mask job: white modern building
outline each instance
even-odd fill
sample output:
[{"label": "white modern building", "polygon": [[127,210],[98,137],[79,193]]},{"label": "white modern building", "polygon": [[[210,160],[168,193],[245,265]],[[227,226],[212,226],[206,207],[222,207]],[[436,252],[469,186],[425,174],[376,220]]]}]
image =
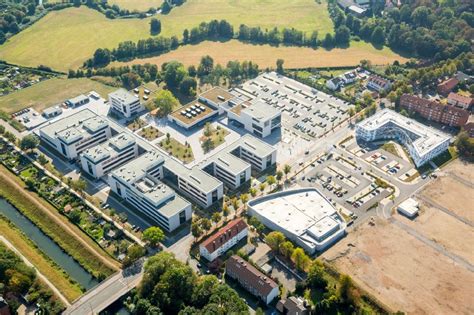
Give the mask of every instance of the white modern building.
[{"label": "white modern building", "polygon": [[141,103],[139,98],[126,90],[122,88],[118,90],[109,94],[108,96],[110,105],[113,110],[118,113],[127,118],[129,118],[144,110],[144,106]]},{"label": "white modern building", "polygon": [[435,129],[422,124],[414,120],[401,115],[390,109],[385,109],[379,112],[356,125],[356,138],[367,142],[385,139],[396,140],[405,146],[417,167],[421,166],[440,154],[447,150],[450,142],[450,136]]},{"label": "white modern building", "polygon": [[250,215],[255,216],[268,228],[282,232],[286,237],[294,242],[310,254],[323,250],[333,244],[338,240],[345,235],[346,223],[329,201],[316,189],[312,188],[305,188],[301,189],[288,190],[268,195],[252,200],[248,203]]},{"label": "white modern building", "polygon": [[134,136],[125,132],[123,132],[103,143],[85,151],[80,156],[82,169],[91,176],[95,178],[99,178],[105,175],[110,171],[120,166],[137,157],[138,157],[138,147]]},{"label": "white modern building", "polygon": [[241,125],[247,130],[260,138],[264,138],[270,135],[275,130],[279,129],[281,126],[281,113],[278,109],[259,100],[251,100],[247,101],[244,101],[231,108],[227,112],[227,116],[230,121],[236,122]]},{"label": "white modern building", "polygon": [[274,147],[259,139],[248,134],[243,136],[238,140],[227,147],[226,151],[231,153],[237,157],[249,163],[255,172],[260,172],[276,164],[276,156],[277,152]]},{"label": "white modern building", "polygon": [[104,117],[98,116],[87,108],[64,118],[51,123],[41,128],[39,132],[42,140],[66,158],[71,160],[77,158],[79,154],[88,149],[104,142],[112,136],[111,129],[109,125],[109,121]]},{"label": "white modern building", "polygon": [[223,197],[223,183],[196,166],[190,169],[174,159],[170,158],[167,158],[164,165],[164,174],[165,178],[175,185],[180,192],[194,201],[201,206],[207,208],[219,200]]},{"label": "white modern building", "polygon": [[242,218],[240,218],[230,222],[225,226],[221,228],[218,232],[214,234],[201,243],[199,247],[201,257],[203,257],[212,262],[218,257],[228,251],[231,247],[235,246],[238,242],[247,237],[248,233],[248,226]]},{"label": "white modern building", "polygon": [[251,174],[251,165],[247,162],[246,162],[230,153],[224,151],[218,153],[208,160],[203,162],[203,170],[215,177],[221,181],[228,187],[231,189],[235,189],[239,187],[243,184],[250,180]]},{"label": "white modern building", "polygon": [[162,182],[164,172],[163,167],[166,159],[158,152],[147,152],[147,153],[119,168],[111,172],[109,179],[109,185],[113,191],[132,205],[138,210],[151,218],[167,231],[173,231],[182,224],[191,219],[192,213],[191,204],[179,196],[169,187]]}]

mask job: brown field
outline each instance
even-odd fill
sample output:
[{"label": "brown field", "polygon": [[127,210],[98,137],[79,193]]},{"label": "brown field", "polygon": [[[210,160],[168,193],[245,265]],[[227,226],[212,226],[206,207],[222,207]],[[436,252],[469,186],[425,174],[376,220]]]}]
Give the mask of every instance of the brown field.
[{"label": "brown field", "polygon": [[[394,311],[400,310],[410,314],[472,314],[474,310],[474,302],[472,298],[474,291],[474,274],[462,265],[457,263],[431,246],[420,240],[395,224],[384,221],[376,220],[376,225],[371,227],[368,223],[349,233],[349,235],[323,254],[323,258],[333,263],[340,271],[348,274],[363,288],[380,300]],[[415,220],[414,225],[420,225]]]},{"label": "brown field", "polygon": [[468,219],[470,222],[474,223],[474,189],[472,185],[474,184],[474,165],[470,164],[465,164],[459,160],[456,160],[445,168],[443,168],[443,173],[447,175],[440,177],[430,184],[423,190],[422,195],[430,199],[441,206],[464,218]]},{"label": "brown field", "polygon": [[380,50],[378,50],[371,45],[363,42],[352,42],[350,47],[346,49],[338,49],[326,50],[322,48],[316,49],[304,47],[288,47],[282,46],[278,47],[267,45],[257,45],[242,43],[236,40],[232,40],[224,43],[206,41],[196,45],[181,46],[176,50],[160,56],[142,59],[137,59],[125,63],[117,62],[113,64],[114,66],[150,63],[160,65],[165,62],[173,60],[177,60],[186,65],[197,65],[200,61],[201,57],[205,55],[209,55],[214,58],[214,63],[224,65],[229,61],[236,60],[244,61],[249,60],[258,64],[260,68],[275,67],[276,59],[285,59],[284,68],[321,67],[350,66],[358,65],[361,60],[366,59],[370,60],[374,64],[388,64],[397,60],[404,63],[407,59],[396,54],[386,47]]},{"label": "brown field", "polygon": [[413,221],[401,215],[397,214],[395,215],[396,219],[411,227],[424,236],[440,245],[448,251],[462,258],[474,266],[474,229],[470,226],[447,214],[433,207],[421,202],[421,214]]}]

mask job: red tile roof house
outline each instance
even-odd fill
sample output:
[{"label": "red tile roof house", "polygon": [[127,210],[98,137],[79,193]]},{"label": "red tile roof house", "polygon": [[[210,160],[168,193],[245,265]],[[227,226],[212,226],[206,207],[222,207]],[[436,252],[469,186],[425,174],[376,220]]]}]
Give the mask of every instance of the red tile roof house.
[{"label": "red tile roof house", "polygon": [[451,92],[448,96],[448,104],[454,106],[460,107],[460,108],[468,110],[471,105],[474,104],[474,99],[470,97],[465,96],[455,93]]},{"label": "red tile roof house", "polygon": [[200,244],[199,248],[201,257],[206,258],[209,262],[214,260],[235,245],[242,239],[247,237],[248,233],[248,227],[243,219],[239,218],[230,222],[216,233],[211,236]]},{"label": "red tile roof house", "polygon": [[443,95],[447,95],[456,87],[459,82],[456,78],[451,78],[447,80],[442,82],[443,83],[438,84],[437,89],[438,93]]},{"label": "red tile roof house", "polygon": [[226,261],[226,275],[235,280],[250,293],[259,298],[268,305],[270,303],[279,295],[279,287],[277,283],[262,273],[249,263],[237,255],[233,255]]},{"label": "red tile roof house", "polygon": [[385,92],[386,92],[391,88],[392,84],[390,81],[379,76],[375,75],[371,75],[368,80],[367,85],[368,88],[376,91],[380,93]]}]

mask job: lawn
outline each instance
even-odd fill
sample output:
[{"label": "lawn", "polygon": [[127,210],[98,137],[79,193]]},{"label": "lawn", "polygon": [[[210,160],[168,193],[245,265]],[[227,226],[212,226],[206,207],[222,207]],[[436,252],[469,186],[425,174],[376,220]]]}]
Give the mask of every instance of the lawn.
[{"label": "lawn", "polygon": [[122,9],[132,10],[130,11],[136,10],[141,12],[146,11],[151,8],[158,8],[162,6],[163,0],[110,0],[107,2],[111,5],[117,5]]},{"label": "lawn", "polygon": [[171,155],[177,158],[186,164],[192,162],[194,159],[192,148],[188,145],[187,147],[186,145],[181,143],[175,139],[170,137],[171,138],[164,139],[160,141],[159,146],[166,151]]},{"label": "lawn", "polygon": [[[149,19],[107,19],[103,14],[83,6],[79,8],[71,8],[52,12],[33,25],[10,39],[0,47],[0,59],[16,64],[35,67],[41,64],[63,71],[80,67],[86,59],[90,58],[97,48],[114,48],[121,42],[127,40],[135,41],[150,37],[149,28]],[[307,32],[318,30],[321,36],[328,32],[332,32],[333,26],[328,14],[326,2],[319,4],[313,0],[244,0],[238,1],[216,0],[192,0],[174,9],[168,14],[160,17],[162,24],[162,35],[167,36],[175,35],[181,38],[184,29],[198,26],[201,22],[216,19],[225,19],[234,25],[235,31],[242,22],[251,26],[259,26],[263,28],[284,27],[292,27]]]},{"label": "lawn", "polygon": [[144,138],[149,141],[152,141],[162,136],[163,134],[163,133],[159,131],[159,130],[152,126],[151,126],[143,128],[139,131],[138,135]]},{"label": "lawn", "polygon": [[138,118],[134,120],[127,125],[127,128],[134,132],[143,127],[147,124],[144,120]]},{"label": "lawn", "polygon": [[115,88],[103,84],[86,78],[75,79],[53,78],[39,83],[24,89],[17,91],[5,96],[0,97],[0,109],[10,113],[12,113],[27,107],[33,107],[39,111],[45,108],[62,102],[69,98],[94,90],[99,93],[102,97],[106,98],[108,93],[112,92]]},{"label": "lawn", "polygon": [[382,149],[398,157],[400,157],[399,153],[394,143],[390,142],[389,142],[382,144],[381,149]]},{"label": "lawn", "polygon": [[0,216],[0,230],[2,231],[2,235],[16,247],[43,275],[56,286],[69,301],[73,301],[83,294],[79,284],[75,283],[67,274],[64,270],[63,270],[39,249],[35,245],[34,243],[4,217]]},{"label": "lawn", "polygon": [[201,144],[203,149],[206,153],[217,147],[223,143],[224,143],[225,139],[225,138],[229,133],[230,132],[225,129],[224,130],[221,126],[217,126],[217,128],[215,128],[211,125],[206,125],[203,132],[203,136],[200,139]]},{"label": "lawn", "polygon": [[175,50],[163,55],[144,59],[138,59],[125,63],[113,63],[114,66],[127,64],[128,65],[149,63],[153,63],[159,65],[172,60],[179,60],[187,66],[199,64],[201,57],[205,55],[209,55],[213,57],[215,62],[224,65],[229,61],[234,60],[250,60],[257,63],[262,68],[271,67],[275,68],[276,60],[281,58],[285,60],[284,67],[289,68],[320,67],[353,66],[358,65],[361,60],[366,59],[370,60],[374,64],[387,64],[397,60],[404,63],[407,59],[398,55],[386,47],[380,50],[376,49],[370,44],[363,42],[352,42],[350,48],[346,49],[338,49],[326,50],[322,48],[316,49],[304,47],[286,47],[284,46],[276,47],[268,45],[254,45],[240,42],[236,40],[232,40],[224,43],[207,41],[196,45],[190,45],[182,46]]}]

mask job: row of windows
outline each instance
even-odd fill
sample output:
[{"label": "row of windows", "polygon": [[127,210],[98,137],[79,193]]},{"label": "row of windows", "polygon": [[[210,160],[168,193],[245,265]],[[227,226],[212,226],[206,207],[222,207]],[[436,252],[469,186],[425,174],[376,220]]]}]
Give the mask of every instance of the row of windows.
[{"label": "row of windows", "polygon": [[193,196],[203,203],[205,205],[207,205],[207,195],[203,193],[196,188],[191,184],[190,184],[180,177],[179,180],[179,187],[184,190],[189,194]]},{"label": "row of windows", "polygon": [[107,141],[107,135],[105,131],[105,129],[103,132],[98,135],[100,136],[95,136],[89,139],[85,142],[80,145],[77,145],[76,148],[76,153],[78,154],[87,148],[91,147],[91,146],[105,141],[106,139]]},{"label": "row of windows", "polygon": [[114,161],[114,163],[111,163],[107,165],[107,166],[103,168],[104,172],[105,173],[112,169],[117,167],[121,165],[126,162],[127,162],[135,157],[135,153],[133,149],[129,154],[124,155],[119,159]]},{"label": "row of windows", "polygon": [[155,210],[151,210],[147,207],[142,204],[135,197],[127,195],[127,201],[129,202],[139,210],[144,213],[148,215],[154,219],[167,230],[169,230],[169,225],[168,221],[163,219],[161,215]]}]

